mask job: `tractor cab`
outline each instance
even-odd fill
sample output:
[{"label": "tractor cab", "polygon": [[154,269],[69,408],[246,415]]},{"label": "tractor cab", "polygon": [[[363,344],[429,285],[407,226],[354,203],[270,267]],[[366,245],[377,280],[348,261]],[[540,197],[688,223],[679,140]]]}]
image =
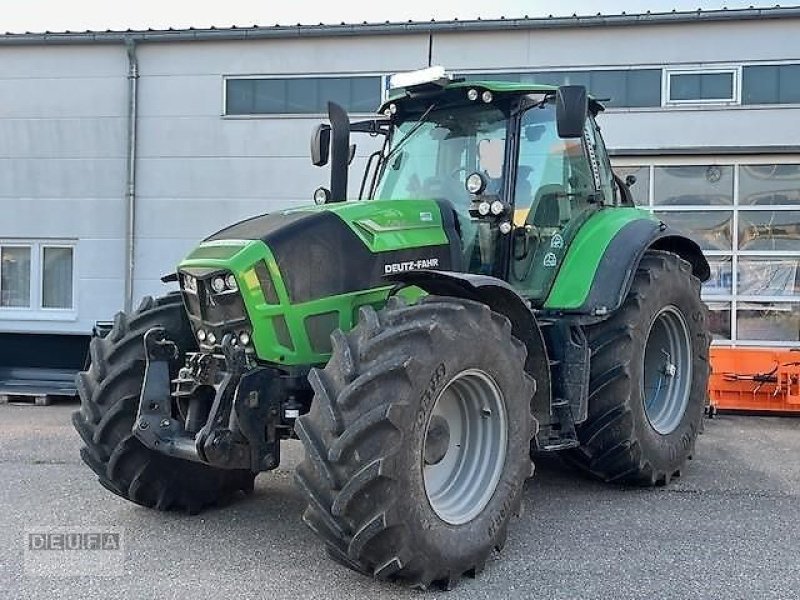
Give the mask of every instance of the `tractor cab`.
[{"label": "tractor cab", "polygon": [[[455,213],[461,248],[461,271],[501,278],[512,284],[521,295],[539,305],[545,301],[572,240],[583,223],[601,206],[631,204],[627,188],[615,179],[594,117],[603,107],[587,96],[584,87],[455,80],[438,67],[421,71],[396,75],[390,79],[391,94],[380,110],[385,119],[353,124],[352,130],[384,133],[384,144],[369,160],[361,186],[362,198],[375,200],[434,199],[446,201]],[[323,192],[322,198],[343,199]]]}]

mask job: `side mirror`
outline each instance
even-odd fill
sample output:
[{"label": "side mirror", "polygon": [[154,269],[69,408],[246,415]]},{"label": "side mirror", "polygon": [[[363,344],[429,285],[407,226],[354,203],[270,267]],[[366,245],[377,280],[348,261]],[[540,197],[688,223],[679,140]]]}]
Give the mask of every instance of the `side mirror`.
[{"label": "side mirror", "polygon": [[630,174],[626,176],[625,181],[625,185],[629,188],[635,184],[637,180],[636,176],[632,174]]},{"label": "side mirror", "polygon": [[584,86],[573,85],[559,86],[556,96],[556,117],[558,134],[560,138],[578,138],[582,137],[588,110],[588,97]]},{"label": "side mirror", "polygon": [[330,126],[325,124],[318,124],[311,137],[311,158],[314,165],[320,167],[328,164],[330,146],[331,130]]}]

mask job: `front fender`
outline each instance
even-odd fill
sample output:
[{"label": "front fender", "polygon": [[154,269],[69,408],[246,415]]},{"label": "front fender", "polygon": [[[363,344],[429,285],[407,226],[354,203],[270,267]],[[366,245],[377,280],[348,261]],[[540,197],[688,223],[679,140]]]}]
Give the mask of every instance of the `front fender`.
[{"label": "front fender", "polygon": [[511,323],[513,335],[527,347],[526,371],[536,380],[537,386],[532,405],[533,414],[541,424],[550,423],[551,374],[548,354],[543,334],[539,325],[527,302],[505,281],[490,276],[450,271],[422,270],[414,270],[391,275],[386,278],[395,282],[420,288],[431,294],[456,297],[477,301],[487,305],[494,311],[507,317]]}]

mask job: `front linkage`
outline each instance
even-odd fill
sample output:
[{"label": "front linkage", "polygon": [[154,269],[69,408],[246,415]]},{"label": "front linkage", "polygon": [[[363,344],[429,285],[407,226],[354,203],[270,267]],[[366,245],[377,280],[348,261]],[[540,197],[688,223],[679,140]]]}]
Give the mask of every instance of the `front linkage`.
[{"label": "front linkage", "polygon": [[[144,337],[146,360],[145,374],[133,433],[147,448],[171,456],[226,469],[247,469],[254,472],[276,469],[280,460],[280,440],[290,437],[295,418],[300,412],[302,399],[310,393],[304,371],[295,373],[253,364],[233,334],[226,334],[221,343],[222,354],[187,353],[185,365],[174,380],[170,381],[170,362],[180,359],[176,343],[166,339],[164,329],[156,327],[149,330]],[[183,399],[187,408],[182,412],[177,405]],[[203,394],[204,389],[213,392],[213,402],[209,393]]]}]

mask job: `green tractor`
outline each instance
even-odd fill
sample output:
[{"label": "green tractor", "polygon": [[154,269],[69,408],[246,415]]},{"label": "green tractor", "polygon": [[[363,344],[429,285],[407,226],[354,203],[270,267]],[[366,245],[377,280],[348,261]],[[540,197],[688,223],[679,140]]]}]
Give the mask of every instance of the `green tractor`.
[{"label": "green tractor", "polygon": [[[396,76],[377,118],[351,123],[343,108],[329,103],[329,122],[315,129],[310,148],[314,164],[331,166],[330,186],[314,192],[315,205],[263,215],[233,225],[205,239],[165,280],[179,283],[181,292],[144,300],[133,314],[118,314],[110,331],[91,340],[89,368],[77,376],[82,406],[72,419],[85,444],[80,455],[109,491],[148,508],[196,511],[253,488],[254,476],[279,465],[281,441],[299,438],[306,452],[294,479],[307,505],[303,517],[335,559],[358,572],[423,588],[480,572],[491,552],[504,546],[510,517],[520,511],[523,487],[538,453],[558,451],[568,463],[604,481],[662,486],[678,475],[693,452],[704,414],[710,337],[700,287],[710,269],[699,247],[632,203],[629,185],[614,175],[595,118],[604,108],[581,87],[461,80],[434,68]],[[358,201],[345,201],[354,132],[365,133],[382,142],[366,163]]]}]

